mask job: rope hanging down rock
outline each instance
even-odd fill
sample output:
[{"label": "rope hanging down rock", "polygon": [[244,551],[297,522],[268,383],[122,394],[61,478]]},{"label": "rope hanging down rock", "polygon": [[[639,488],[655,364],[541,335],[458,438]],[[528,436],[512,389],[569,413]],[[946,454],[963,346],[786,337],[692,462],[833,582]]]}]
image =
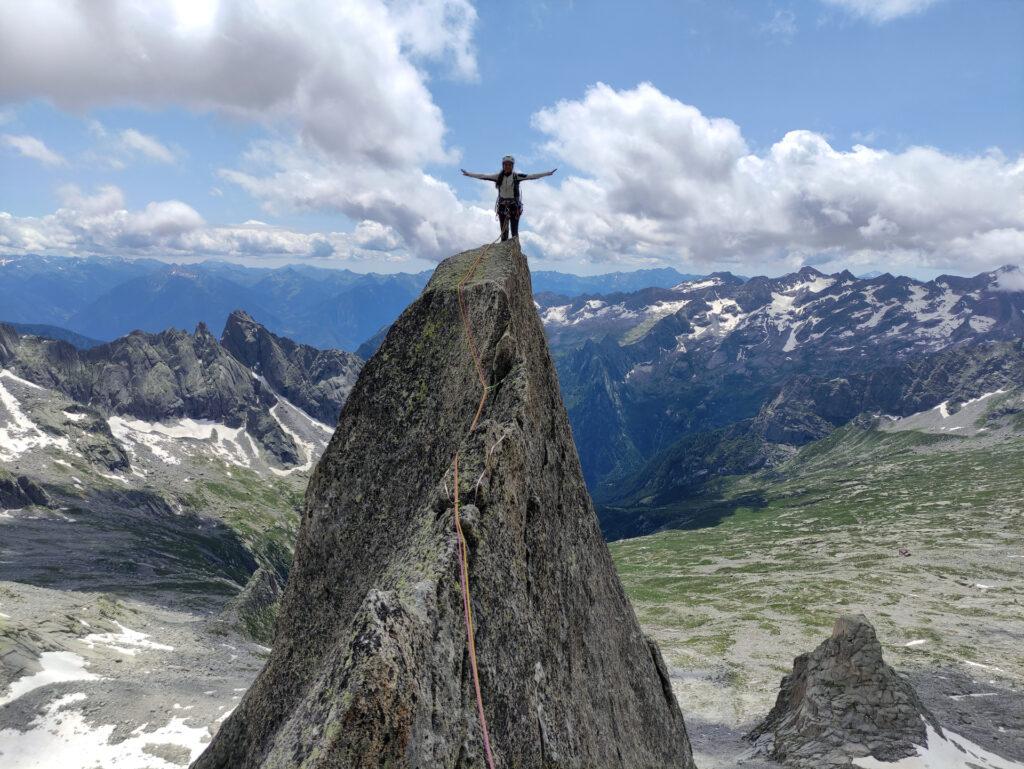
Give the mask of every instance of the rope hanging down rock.
[{"label": "rope hanging down rock", "polygon": [[[489,769],[496,769],[490,743],[489,732],[485,715],[477,662],[469,580],[468,548],[461,524],[459,505],[460,496],[459,473],[460,449],[457,449],[453,460],[454,474],[454,519],[459,545],[460,584],[462,595],[469,658],[486,761]],[[485,256],[497,242],[497,238],[483,248],[458,283],[457,292],[460,314],[468,345],[482,390],[478,405],[466,437],[472,434],[478,423],[488,396],[489,388],[475,343],[469,318],[463,297],[463,288],[473,275]]]}]

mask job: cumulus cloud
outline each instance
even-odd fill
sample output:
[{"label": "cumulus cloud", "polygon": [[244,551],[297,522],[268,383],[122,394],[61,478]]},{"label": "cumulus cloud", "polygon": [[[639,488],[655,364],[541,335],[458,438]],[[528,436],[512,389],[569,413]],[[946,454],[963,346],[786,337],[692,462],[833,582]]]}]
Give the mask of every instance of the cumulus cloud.
[{"label": "cumulus cloud", "polygon": [[49,166],[60,166],[66,163],[65,159],[59,154],[49,148],[41,139],[28,135],[1,134],[0,139],[5,145],[25,157],[33,159]]},{"label": "cumulus cloud", "polygon": [[116,254],[181,258],[197,256],[264,257],[286,257],[358,259],[372,254],[377,259],[401,256],[389,254],[396,241],[385,228],[373,223],[358,227],[355,233],[303,233],[254,221],[232,226],[208,225],[197,211],[182,201],[172,200],[151,202],[138,211],[126,208],[123,192],[115,186],[104,186],[90,194],[68,184],[58,190],[63,206],[52,214],[40,217],[19,217],[0,211],[0,253]]},{"label": "cumulus cloud", "polygon": [[118,103],[154,106],[181,105],[200,110],[213,110],[264,123],[293,125],[302,137],[341,160],[371,161],[382,166],[400,166],[449,159],[443,140],[445,124],[414,61],[418,59],[451,59],[454,71],[469,76],[476,72],[471,40],[476,15],[468,0],[319,0],[298,4],[281,0],[268,0],[257,4],[235,0],[196,4],[160,0],[144,3],[116,0],[99,3],[67,3],[62,0],[41,0],[0,11],[0,100],[10,101],[44,97],[71,111]]},{"label": "cumulus cloud", "polygon": [[373,164],[340,163],[328,154],[300,144],[274,141],[253,144],[245,158],[246,169],[222,169],[223,180],[236,184],[261,201],[270,212],[279,213],[290,210],[324,210],[338,212],[361,224],[364,233],[373,224],[390,232],[389,237],[400,238],[403,248],[421,258],[440,259],[471,244],[492,239],[494,230],[493,213],[489,208],[462,202],[451,187],[417,168],[386,169]]},{"label": "cumulus cloud", "polygon": [[667,96],[648,83],[623,91],[599,83],[578,100],[563,101],[534,115],[534,126],[546,134],[545,150],[581,171],[556,185],[540,183],[530,189],[532,232],[523,237],[555,259],[588,255],[594,260],[679,263],[756,265],[760,269],[787,269],[811,261],[827,266],[887,265],[975,270],[1019,260],[1024,250],[1024,156],[1012,160],[995,151],[974,157],[953,156],[928,147],[913,147],[895,154],[858,145],[847,151],[835,149],[823,135],[803,130],[790,131],[764,153],[751,152],[735,122],[705,117],[695,108]]},{"label": "cumulus cloud", "polygon": [[[226,169],[223,175],[272,207],[330,209],[377,225],[389,235],[368,237],[367,224],[355,235],[375,244],[398,238],[419,256],[439,256],[466,243],[465,237],[485,231],[479,224],[487,215],[458,201],[451,188],[423,171],[425,164],[454,161],[458,155],[446,146],[444,117],[427,88],[422,62],[438,62],[458,78],[476,78],[476,62],[472,38],[477,18],[470,0],[315,0],[300,4],[279,0],[254,3],[237,0],[192,4],[163,0],[141,4],[129,0],[68,4],[57,0],[44,0],[0,13],[0,101],[45,97],[63,109],[78,110],[114,104],[150,106],[177,105],[225,114],[265,125],[276,140],[252,145],[241,168]],[[130,128],[112,137],[94,120],[94,134],[101,140],[93,158],[118,169],[133,155],[171,163],[176,152],[155,138]]]},{"label": "cumulus cloud", "polygon": [[900,17],[918,13],[935,4],[939,0],[822,0],[828,4],[839,7],[854,15],[868,19],[876,23],[884,23]]}]

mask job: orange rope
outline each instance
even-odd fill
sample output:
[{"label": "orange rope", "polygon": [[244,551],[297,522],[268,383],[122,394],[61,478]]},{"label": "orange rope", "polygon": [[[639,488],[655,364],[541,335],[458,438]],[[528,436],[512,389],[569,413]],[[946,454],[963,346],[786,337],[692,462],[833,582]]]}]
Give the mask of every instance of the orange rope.
[{"label": "orange rope", "polygon": [[[460,585],[462,592],[467,643],[486,760],[489,769],[495,768],[479,679],[469,581],[468,548],[461,524],[459,509],[459,466],[460,452],[458,448],[453,461],[454,469],[454,520],[459,542]],[[458,283],[457,292],[460,314],[473,361],[482,390],[481,396],[467,436],[476,429],[487,398],[489,389],[474,339],[462,292],[464,287],[497,239],[483,249]]]}]

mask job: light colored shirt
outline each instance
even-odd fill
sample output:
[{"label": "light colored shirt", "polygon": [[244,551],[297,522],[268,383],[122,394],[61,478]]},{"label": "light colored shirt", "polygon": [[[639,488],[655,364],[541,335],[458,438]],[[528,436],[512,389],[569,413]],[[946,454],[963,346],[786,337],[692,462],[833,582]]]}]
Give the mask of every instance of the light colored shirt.
[{"label": "light colored shirt", "polygon": [[499,198],[515,198],[515,189],[514,174],[510,174],[503,177],[500,183],[499,192]]}]

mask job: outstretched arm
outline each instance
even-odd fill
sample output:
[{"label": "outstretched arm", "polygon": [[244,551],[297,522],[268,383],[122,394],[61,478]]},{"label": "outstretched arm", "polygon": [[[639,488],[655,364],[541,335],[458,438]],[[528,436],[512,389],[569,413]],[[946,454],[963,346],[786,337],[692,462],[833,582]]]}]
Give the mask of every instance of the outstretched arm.
[{"label": "outstretched arm", "polygon": [[499,175],[497,174],[484,174],[469,172],[464,169],[461,169],[462,174],[469,177],[486,181],[497,182]]},{"label": "outstretched arm", "polygon": [[520,176],[521,180],[532,180],[541,178],[553,175],[557,170],[557,168],[546,172],[541,172],[533,174],[526,174],[521,177]]}]

